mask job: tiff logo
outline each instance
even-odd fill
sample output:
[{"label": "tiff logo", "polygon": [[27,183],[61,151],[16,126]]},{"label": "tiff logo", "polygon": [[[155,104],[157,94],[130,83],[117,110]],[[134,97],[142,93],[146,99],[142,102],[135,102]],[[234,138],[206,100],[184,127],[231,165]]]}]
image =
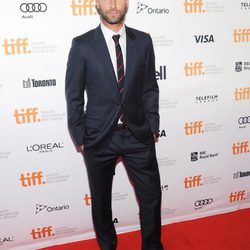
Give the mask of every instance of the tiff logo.
[{"label": "tiff logo", "polygon": [[235,29],[233,34],[234,40],[235,43],[244,42],[249,42],[250,40],[250,28],[246,28],[248,29]]},{"label": "tiff logo", "polygon": [[43,172],[41,171],[38,172],[28,173],[27,172],[26,176],[23,174],[21,174],[21,176],[19,180],[21,181],[21,185],[24,187],[28,187],[33,186],[46,184],[46,182],[42,180],[43,176]]},{"label": "tiff logo", "polygon": [[196,187],[202,186],[203,185],[201,181],[202,179],[201,180],[202,175],[200,175],[196,176],[186,177],[184,181],[184,186],[186,189]]},{"label": "tiff logo", "polygon": [[90,206],[91,204],[91,197],[87,194],[85,194],[84,201],[86,206]]},{"label": "tiff logo", "polygon": [[230,193],[229,199],[230,203],[239,201],[244,200],[246,199],[245,194],[246,196],[246,190],[240,190],[242,191],[234,192]]},{"label": "tiff logo", "polygon": [[203,62],[196,62],[194,63],[185,63],[185,67],[184,68],[185,72],[185,76],[199,76],[204,75],[203,69],[204,67]]},{"label": "tiff logo", "polygon": [[72,0],[72,4],[71,6],[72,10],[72,14],[75,16],[77,16],[96,15],[95,8],[95,1],[93,0]]},{"label": "tiff logo", "polygon": [[184,8],[185,13],[203,13],[206,11],[203,8],[204,4],[203,0],[185,0],[184,5],[185,10]]},{"label": "tiff logo", "polygon": [[4,46],[4,53],[7,55],[11,55],[30,54],[31,52],[28,48],[29,44],[28,42],[28,38],[21,38],[13,39],[13,38],[8,41],[7,39],[4,39],[3,48]]},{"label": "tiff logo", "polygon": [[232,151],[233,155],[236,155],[245,153],[249,153],[249,141],[243,141],[239,143],[234,143],[232,147]]},{"label": "tiff logo", "polygon": [[185,124],[184,131],[185,129],[185,134],[187,135],[191,135],[204,133],[204,130],[202,129],[203,127],[203,122],[201,121],[197,121],[193,122],[189,122],[191,123],[186,122]]},{"label": "tiff logo", "polygon": [[246,87],[242,88],[236,88],[234,93],[235,99],[236,101],[249,100],[250,98],[250,87]]},{"label": "tiff logo", "polygon": [[54,236],[53,230],[52,226],[48,226],[48,227],[39,228],[35,229],[32,229],[31,236],[32,234],[32,237],[34,240],[48,237]]},{"label": "tiff logo", "polygon": [[34,122],[34,123],[42,121],[40,120],[42,119],[38,118],[38,108],[27,108],[26,110],[22,108],[19,112],[18,109],[15,109],[15,111],[14,116],[17,124],[23,124],[30,123]]}]

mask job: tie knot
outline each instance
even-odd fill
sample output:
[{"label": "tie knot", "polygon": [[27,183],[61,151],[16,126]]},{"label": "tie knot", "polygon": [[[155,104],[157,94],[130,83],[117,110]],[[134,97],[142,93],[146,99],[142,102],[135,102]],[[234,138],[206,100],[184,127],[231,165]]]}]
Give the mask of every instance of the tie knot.
[{"label": "tie knot", "polygon": [[113,35],[112,37],[115,43],[118,43],[119,41],[120,35],[118,33],[117,35]]}]

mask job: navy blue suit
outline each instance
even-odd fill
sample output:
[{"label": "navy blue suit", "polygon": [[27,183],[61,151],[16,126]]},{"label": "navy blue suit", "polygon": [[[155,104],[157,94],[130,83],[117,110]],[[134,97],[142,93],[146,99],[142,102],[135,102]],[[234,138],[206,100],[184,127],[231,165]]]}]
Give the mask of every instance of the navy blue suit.
[{"label": "navy blue suit", "polygon": [[[158,134],[159,124],[158,104],[159,92],[158,86],[155,76],[155,61],[152,40],[148,34],[131,28],[126,27],[127,52],[126,57],[126,70],[123,95],[119,93],[115,74],[107,46],[100,25],[97,28],[73,39],[72,46],[69,54],[66,77],[66,94],[69,130],[77,146],[84,145],[84,157],[88,173],[92,202],[92,215],[98,241],[102,250],[116,249],[117,242],[115,230],[112,221],[111,196],[113,175],[117,159],[121,156],[128,173],[134,185],[139,204],[142,235],[142,250],[163,250],[160,240],[160,213],[161,193],[158,167],[155,155],[154,134]],[[116,131],[118,119],[123,114],[123,121],[129,128],[122,131]],[[87,104],[84,95],[85,91],[87,95]],[[86,104],[86,110],[82,109]]]}]

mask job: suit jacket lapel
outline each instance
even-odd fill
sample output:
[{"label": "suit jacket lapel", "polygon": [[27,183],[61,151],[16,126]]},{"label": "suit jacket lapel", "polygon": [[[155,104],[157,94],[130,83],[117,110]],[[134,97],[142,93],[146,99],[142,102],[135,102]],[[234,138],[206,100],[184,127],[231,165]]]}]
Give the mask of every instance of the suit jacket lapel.
[{"label": "suit jacket lapel", "polygon": [[117,86],[117,82],[113,66],[111,59],[106,42],[100,27],[99,25],[95,30],[94,33],[93,45],[95,49],[96,53],[97,56],[101,64],[104,69],[105,75],[107,76],[108,80],[111,84],[111,86],[113,85],[112,89],[113,89],[115,94],[119,97],[120,97]]},{"label": "suit jacket lapel", "polygon": [[[98,57],[100,62],[106,73],[106,75],[109,81],[113,86],[112,89],[113,89],[116,96],[120,98],[120,95],[118,89],[117,82],[113,66],[106,42],[104,37],[102,33],[100,25],[94,31],[93,45],[95,49],[97,57]],[[135,61],[134,58],[135,53],[136,55],[135,46],[135,38],[136,38],[134,34],[130,28],[126,27],[126,68],[124,86],[124,91],[122,97],[122,101],[124,101],[124,99],[128,90],[129,85],[130,81],[131,72],[134,66]]]},{"label": "suit jacket lapel", "polygon": [[126,26],[126,68],[124,86],[124,91],[122,97],[122,101],[124,101],[124,99],[127,93],[129,87],[130,81],[131,72],[134,67],[135,60],[134,59],[134,55],[136,54],[135,47],[135,41],[134,41],[136,37],[135,36],[131,29]]}]

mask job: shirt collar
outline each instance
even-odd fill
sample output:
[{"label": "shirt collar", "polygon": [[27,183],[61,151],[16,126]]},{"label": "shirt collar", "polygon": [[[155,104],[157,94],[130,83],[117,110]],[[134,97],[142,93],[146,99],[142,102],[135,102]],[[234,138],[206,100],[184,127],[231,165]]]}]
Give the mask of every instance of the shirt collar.
[{"label": "shirt collar", "polygon": [[115,35],[119,34],[122,39],[125,39],[126,32],[125,29],[125,25],[123,24],[122,28],[117,32],[115,32],[106,27],[102,22],[101,24],[101,29],[105,37],[112,39],[112,36]]}]

